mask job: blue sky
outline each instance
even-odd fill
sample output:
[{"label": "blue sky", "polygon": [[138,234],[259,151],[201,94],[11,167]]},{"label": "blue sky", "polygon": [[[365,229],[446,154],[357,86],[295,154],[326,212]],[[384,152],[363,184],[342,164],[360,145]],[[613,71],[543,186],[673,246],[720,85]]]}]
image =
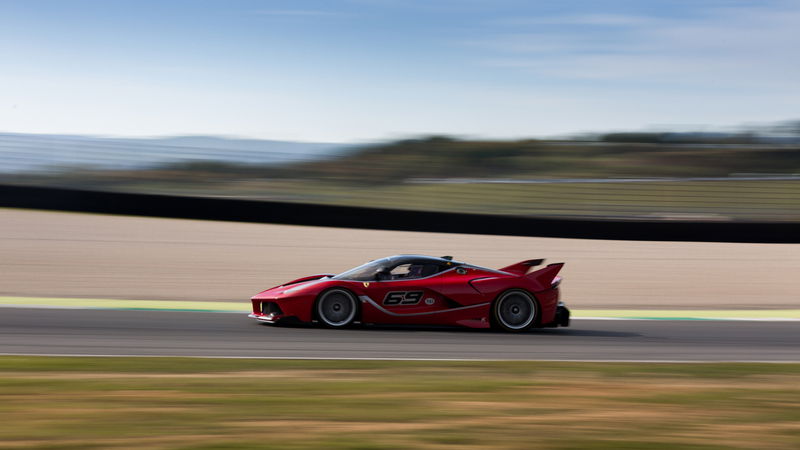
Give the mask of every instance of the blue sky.
[{"label": "blue sky", "polygon": [[133,136],[204,134],[311,141],[356,142],[435,134],[496,138],[551,136],[579,132],[660,127],[717,129],[738,125],[800,118],[800,1],[688,0],[659,1],[371,0],[329,1],[80,1],[0,0],[0,131]]}]

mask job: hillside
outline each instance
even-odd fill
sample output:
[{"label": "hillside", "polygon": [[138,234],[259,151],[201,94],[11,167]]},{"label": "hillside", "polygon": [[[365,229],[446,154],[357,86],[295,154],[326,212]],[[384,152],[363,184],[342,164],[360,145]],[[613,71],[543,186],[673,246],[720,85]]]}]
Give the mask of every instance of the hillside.
[{"label": "hillside", "polygon": [[281,141],[207,136],[181,136],[157,138],[123,138],[71,135],[0,133],[0,173],[14,173],[45,170],[68,170],[77,168],[103,170],[140,170],[169,164],[202,161],[215,161],[235,164],[250,165],[276,164],[317,159],[335,155],[345,147],[340,144]]},{"label": "hillside", "polygon": [[335,159],[289,165],[282,176],[387,184],[418,178],[481,178],[674,177],[725,176],[735,173],[800,173],[800,145],[740,144],[643,143],[559,141],[464,141],[436,137],[420,140],[409,140],[359,149]]},{"label": "hillside", "polygon": [[650,219],[800,221],[800,144],[730,143],[570,141],[468,141],[435,137],[348,149],[330,158],[281,164],[197,159],[166,163],[146,169],[99,170],[95,168],[79,168],[37,175],[5,175],[0,182],[65,186],[91,189],[233,197],[296,202],[521,215]]}]

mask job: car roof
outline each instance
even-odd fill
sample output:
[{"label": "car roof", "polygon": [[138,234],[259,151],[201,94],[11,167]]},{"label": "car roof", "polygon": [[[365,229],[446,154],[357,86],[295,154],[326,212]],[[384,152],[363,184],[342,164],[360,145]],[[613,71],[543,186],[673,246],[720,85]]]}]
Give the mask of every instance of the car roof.
[{"label": "car roof", "polygon": [[407,254],[403,254],[399,255],[395,255],[385,258],[393,265],[399,265],[411,263],[450,265],[461,265],[465,263],[455,261],[442,257],[435,257],[423,255]]}]

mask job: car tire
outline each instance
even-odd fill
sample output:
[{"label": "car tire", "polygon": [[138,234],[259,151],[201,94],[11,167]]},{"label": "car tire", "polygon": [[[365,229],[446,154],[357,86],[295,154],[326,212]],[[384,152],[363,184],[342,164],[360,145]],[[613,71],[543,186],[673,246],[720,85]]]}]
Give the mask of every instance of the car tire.
[{"label": "car tire", "polygon": [[498,328],[510,332],[520,332],[529,329],[537,322],[539,308],[536,301],[531,294],[523,290],[514,289],[504,292],[493,302],[492,309],[493,323]]},{"label": "car tire", "polygon": [[356,320],[359,311],[358,307],[358,303],[354,295],[350,292],[344,289],[331,289],[321,294],[315,304],[315,315],[319,322],[323,325],[330,328],[342,328],[352,324]]}]

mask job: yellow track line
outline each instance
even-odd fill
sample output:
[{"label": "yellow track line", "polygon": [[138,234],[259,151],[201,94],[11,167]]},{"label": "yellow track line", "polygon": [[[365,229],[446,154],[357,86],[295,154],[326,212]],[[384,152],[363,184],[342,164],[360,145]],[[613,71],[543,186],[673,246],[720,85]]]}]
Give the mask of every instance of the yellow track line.
[{"label": "yellow track line", "polygon": [[152,310],[199,311],[222,312],[249,312],[251,308],[249,300],[235,302],[178,301],[146,300],[96,299],[75,298],[0,297],[0,306],[43,307],[101,309],[129,309]]}]

